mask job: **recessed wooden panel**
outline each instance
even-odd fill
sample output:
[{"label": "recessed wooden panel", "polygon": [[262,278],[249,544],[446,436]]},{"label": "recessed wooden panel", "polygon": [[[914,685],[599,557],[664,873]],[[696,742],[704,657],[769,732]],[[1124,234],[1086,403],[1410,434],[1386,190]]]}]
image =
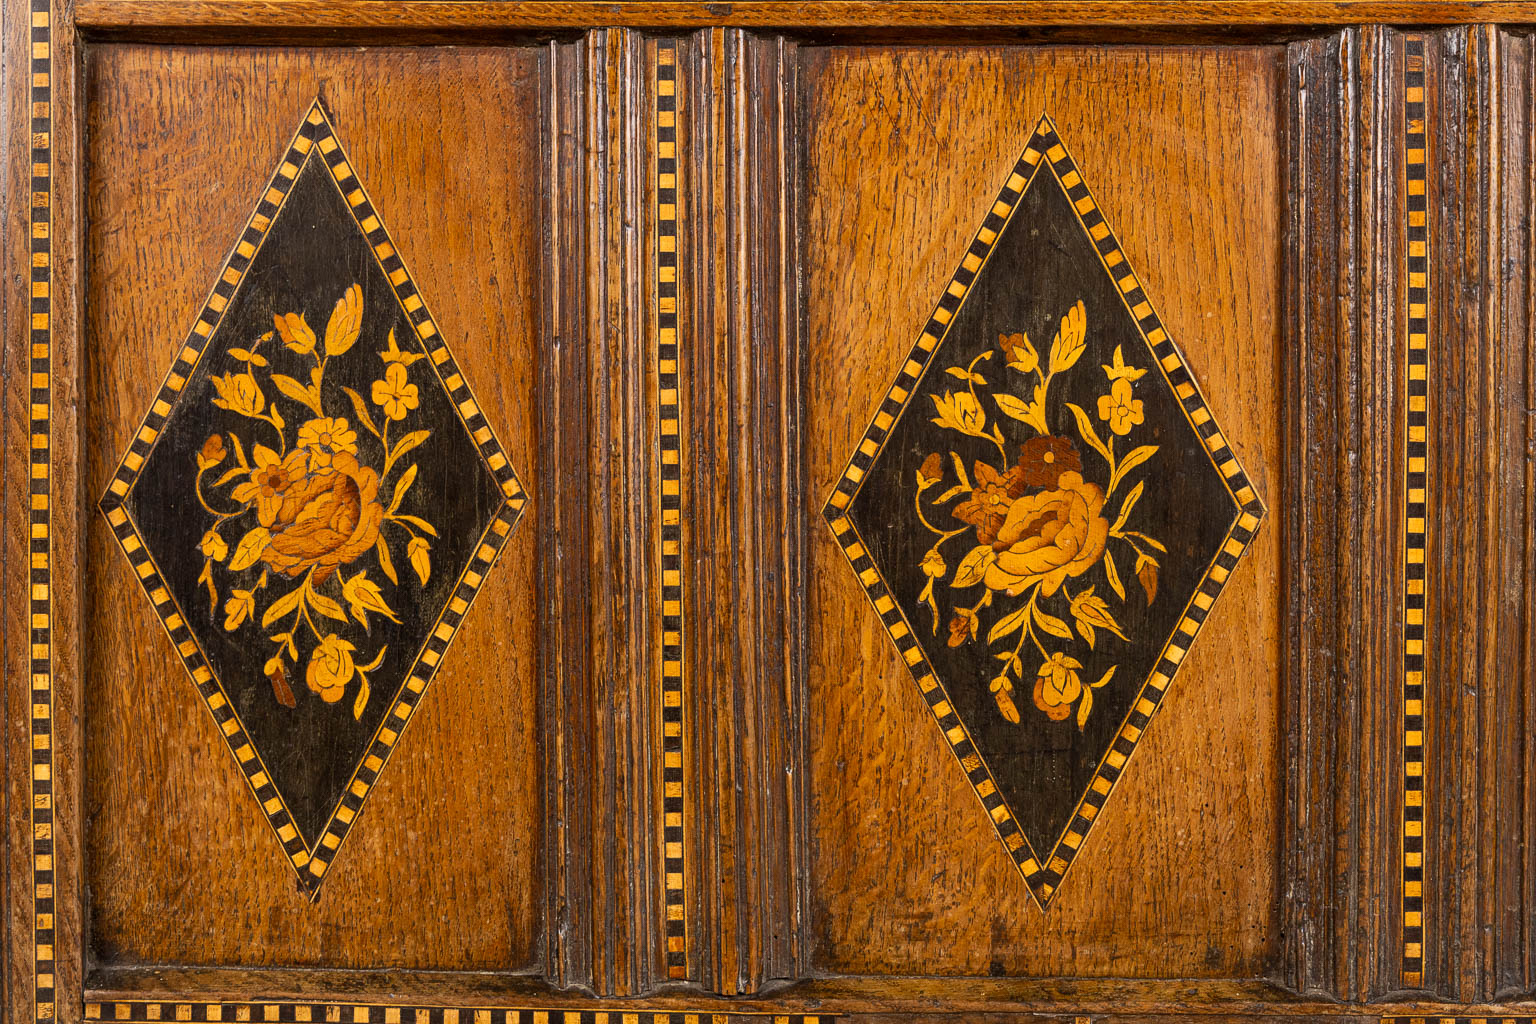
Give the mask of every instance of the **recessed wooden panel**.
[{"label": "recessed wooden panel", "polygon": [[[829,494],[921,333],[1042,112],[1056,120],[1162,320],[1193,366],[1215,417],[1261,495],[1277,493],[1280,222],[1279,53],[1268,49],[1116,51],[939,48],[923,50],[824,49],[811,55],[805,78],[808,379],[816,382],[808,414],[807,447],[813,492]],[[1277,897],[1279,586],[1276,530],[1266,526],[1229,582],[1074,862],[1072,874],[1043,913],[1034,903],[905,666],[827,531],[818,532],[812,555],[810,698],[815,861],[811,897],[821,967],[858,973],[1010,973],[1155,977],[1248,976],[1262,973],[1274,948]],[[1022,327],[1044,353],[1065,307]],[[1105,355],[1107,406],[1086,416],[1112,432],[1114,361]],[[1058,701],[1037,701],[1019,687],[1012,710],[1045,717]],[[1063,257],[1044,222],[1024,227],[1043,240],[1039,262]],[[1006,331],[997,358],[1027,364],[1028,351],[1008,352]],[[928,450],[897,454],[922,473]],[[991,670],[965,683],[986,690]],[[997,701],[998,728],[1007,729],[1007,708]],[[1178,522],[1177,503],[1155,515]]]},{"label": "recessed wooden panel", "polygon": [[261,806],[301,885],[314,899],[525,504],[525,493],[318,99],[305,117],[260,198],[100,501],[100,508]]},{"label": "recessed wooden panel", "polygon": [[[129,449],[251,210],[318,95],[347,149],[342,171],[311,161],[298,171],[294,195],[230,304],[231,328],[250,329],[249,346],[216,340],[208,348],[226,387],[189,372],[187,397],[218,399],[219,446],[171,435],[182,412],[174,412],[125,509],[173,559],[181,461],[214,505],[239,504],[213,484],[240,455],[260,462],[255,444],[283,444],[358,463],[351,474],[309,462],[293,467],[293,504],[331,477],[369,497],[370,472],[395,482],[408,470],[373,448],[347,385],[397,448],[407,417],[432,418],[457,447],[412,476],[421,500],[438,488],[436,509],[399,507],[431,527],[436,563],[408,543],[427,527],[404,525],[389,566],[405,586],[459,575],[502,494],[493,468],[465,483],[442,473],[477,464],[475,429],[489,423],[526,481],[536,447],[529,395],[538,318],[538,204],[528,182],[537,163],[537,55],[529,50],[260,51],[102,46],[87,54],[88,201],[84,490],[110,494],[117,455]],[[515,533],[472,607],[465,600],[459,633],[347,836],[315,905],[305,898],[215,725],[113,540],[107,519],[94,515],[86,529],[86,813],[91,932],[97,958],[106,963],[287,964],[519,969],[534,955],[541,823],[531,542]],[[263,734],[257,747],[291,804],[323,763],[344,753],[338,737],[309,725],[290,737],[282,719],[343,711],[342,723],[376,730],[411,668],[381,660],[367,701],[355,673],[341,695],[336,672],[311,674],[294,660],[323,661],[322,639],[302,637],[277,682],[265,668],[233,699]],[[295,552],[318,567],[310,588],[344,615],[353,603],[333,588],[344,574],[364,609],[347,627],[357,669],[387,642],[404,658],[409,639],[378,608],[360,573],[392,590],[378,546],[353,554],[344,542],[336,552]],[[259,612],[268,602],[243,567],[234,534],[206,544],[187,534],[209,560],[220,605],[203,630],[220,648],[218,675],[242,676],[238,641],[248,641],[251,659],[270,665],[272,628],[253,632],[228,603],[250,592]],[[315,238],[326,223],[342,232],[351,214],[336,174],[361,182],[431,310],[430,337],[452,339],[440,384],[422,323],[425,308],[398,297],[388,253],[370,253],[377,224],[364,216],[355,237]],[[362,329],[356,353],[338,337],[313,396],[294,369],[354,291]],[[250,398],[231,381],[245,372],[283,377],[265,391],[286,412],[285,427],[240,414]],[[300,438],[303,398],[352,423],[325,443]],[[268,524],[255,506],[242,536],[304,532],[275,504]],[[443,630],[436,613],[397,597],[404,624],[419,618],[416,641]],[[310,786],[305,828],[318,843],[330,797]],[[445,544],[451,519],[472,518],[462,538]],[[269,564],[269,586],[299,565]],[[257,304],[273,337],[262,342]]]},{"label": "recessed wooden panel", "polygon": [[1056,894],[1265,512],[1261,502],[1052,122],[1042,117],[851,459],[823,512],[1011,857],[1043,909]]}]

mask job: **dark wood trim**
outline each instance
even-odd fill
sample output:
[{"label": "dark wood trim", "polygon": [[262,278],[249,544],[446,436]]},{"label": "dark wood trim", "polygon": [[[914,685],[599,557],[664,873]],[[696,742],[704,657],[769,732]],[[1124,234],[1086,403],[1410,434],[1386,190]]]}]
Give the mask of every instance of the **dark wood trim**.
[{"label": "dark wood trim", "polygon": [[1395,32],[1367,26],[1292,45],[1288,54],[1288,187],[1292,211],[1287,261],[1284,365],[1285,500],[1278,502],[1285,538],[1287,593],[1284,727],[1287,744],[1282,863],[1284,928],[1279,980],[1296,990],[1347,999],[1370,998],[1397,987],[1399,941],[1392,915],[1396,889],[1392,866],[1397,838],[1397,765],[1401,736],[1393,722],[1399,696],[1401,505],[1394,468],[1401,460],[1396,414],[1400,368],[1395,300],[1400,234],[1395,209],[1399,152],[1394,96],[1402,42]]},{"label": "dark wood trim", "polygon": [[697,845],[699,935],[696,978],[708,989],[725,994],[756,991],[773,980],[798,978],[804,962],[805,894],[800,886],[808,873],[803,657],[808,513],[800,446],[801,362],[797,268],[797,52],[786,40],[719,28],[696,34],[679,46],[681,185],[684,208],[681,246],[685,440],[686,582],[692,612],[684,636],[691,690],[687,716],[698,723],[689,753]]},{"label": "dark wood trim", "polygon": [[1503,33],[1500,37],[1500,244],[1496,376],[1504,381],[1497,441],[1500,451],[1517,456],[1500,481],[1506,486],[1523,486],[1525,496],[1500,509],[1501,555],[1515,585],[1499,590],[1499,614],[1505,629],[1495,656],[1500,665],[1516,666],[1517,692],[1503,695],[1516,726],[1494,769],[1503,786],[1498,809],[1508,838],[1500,842],[1493,881],[1495,886],[1493,946],[1499,952],[1488,983],[1494,999],[1529,999],[1536,988],[1536,783],[1536,739],[1530,723],[1536,722],[1536,571],[1536,383],[1536,347],[1531,343],[1536,324],[1536,139],[1530,129],[1536,113],[1536,42],[1529,34]]},{"label": "dark wood trim", "polygon": [[839,0],[799,3],[788,0],[737,0],[731,3],[599,2],[540,3],[527,0],[410,0],[382,5],[366,0],[80,0],[74,13],[77,24],[90,31],[178,27],[315,28],[348,29],[372,27],[396,30],[517,27],[565,30],[604,27],[687,29],[718,27],[790,29],[906,26],[940,28],[1085,25],[1133,27],[1266,25],[1315,26],[1369,23],[1438,24],[1536,21],[1536,8],[1520,2],[1412,2],[1405,0],[1224,0],[1206,3],[1184,0],[1041,0],[1024,4],[1005,0],[968,0],[901,3]]},{"label": "dark wood trim", "polygon": [[546,971],[553,983],[611,995],[647,991],[665,974],[660,773],[642,767],[660,764],[658,684],[657,521],[652,495],[658,485],[652,400],[647,384],[652,352],[645,286],[652,252],[637,212],[646,209],[648,91],[643,39],[629,30],[596,31],[576,43],[550,43],[545,54],[543,190],[548,199],[545,254],[546,314],[539,378],[541,456],[539,487],[541,654],[548,731]]},{"label": "dark wood trim", "polygon": [[1531,987],[1529,852],[1529,757],[1531,581],[1531,325],[1529,123],[1518,116],[1531,105],[1530,41],[1484,25],[1445,30],[1430,36],[1427,91],[1431,211],[1440,221],[1429,242],[1430,281],[1428,643],[1426,653],[1426,848],[1424,988],[1442,998],[1471,1001],[1526,995]]}]

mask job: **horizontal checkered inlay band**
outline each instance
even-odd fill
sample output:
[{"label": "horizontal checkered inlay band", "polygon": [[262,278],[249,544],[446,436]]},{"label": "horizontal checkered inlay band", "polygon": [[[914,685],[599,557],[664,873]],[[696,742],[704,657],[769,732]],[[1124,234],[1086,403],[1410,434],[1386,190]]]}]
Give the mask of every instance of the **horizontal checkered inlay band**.
[{"label": "horizontal checkered inlay band", "polygon": [[85,1019],[95,1021],[239,1022],[291,1024],[315,1022],[326,1024],[736,1024],[740,1022],[772,1021],[776,1024],[833,1024],[836,1016],[774,1013],[727,1013],[683,1010],[645,1011],[618,1009],[557,1009],[493,1008],[289,1002],[215,1002],[125,1001],[87,1004]]}]

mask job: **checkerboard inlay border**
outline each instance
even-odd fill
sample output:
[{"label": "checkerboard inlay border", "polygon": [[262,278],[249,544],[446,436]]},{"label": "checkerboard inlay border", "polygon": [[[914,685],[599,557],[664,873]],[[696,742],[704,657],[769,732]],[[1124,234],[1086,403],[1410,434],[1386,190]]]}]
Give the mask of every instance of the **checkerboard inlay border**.
[{"label": "checkerboard inlay border", "polygon": [[655,196],[657,337],[656,342],[656,375],[659,447],[658,492],[660,555],[659,595],[661,602],[661,692],[665,929],[667,978],[680,981],[688,977],[688,936],[686,922],[684,824],[685,802],[684,757],[685,736],[683,631],[684,619],[681,471],[682,451],[677,259],[678,222],[676,41],[662,38],[655,43]]},{"label": "checkerboard inlay border", "polygon": [[1401,985],[1405,988],[1423,987],[1424,776],[1424,708],[1427,512],[1429,309],[1428,266],[1428,214],[1425,107],[1425,41],[1421,35],[1405,38],[1404,114],[1407,304],[1405,455],[1403,698],[1402,919]]},{"label": "checkerboard inlay border", "polygon": [[30,388],[29,605],[31,700],[31,769],[32,887],[34,933],[33,954],[34,975],[33,1008],[36,1024],[51,1024],[57,1018],[55,897],[54,692],[51,571],[52,452],[52,265],[53,133],[52,0],[32,0],[29,5],[31,186],[29,227],[30,281]]},{"label": "checkerboard inlay border", "polygon": [[[306,114],[247,223],[100,502],[105,517],[235,759],[307,896],[316,900],[325,874],[410,720],[483,581],[515,527],[527,502],[526,494],[364,188],[357,178],[318,98]],[[321,832],[312,846],[306,844],[228,697],[163,580],[125,503],[176,401],[218,329],[222,315],[238,289],[307,160],[319,158],[368,243],[464,425],[503,494],[503,500],[462,573],[447,604],[422,647]]]},{"label": "checkerboard inlay border", "polygon": [[771,1021],[775,1024],[834,1024],[836,1016],[752,1012],[668,1011],[589,1009],[486,1008],[332,1002],[225,1002],[136,1000],[86,1003],[85,1021],[242,1022],[314,1022],[318,1024],[736,1024],[740,1022]]},{"label": "checkerboard inlay border", "polygon": [[[1031,893],[1044,909],[1049,905],[1161,702],[1185,655],[1265,514],[1265,508],[1218,426],[1178,347],[1168,334],[1049,116],[1043,115],[860,442],[822,512],[918,686],[935,719]],[[1043,167],[1056,176],[1141,334],[1234,500],[1234,519],[1223,544],[1213,558],[1151,675],[1147,678],[1054,849],[1043,859],[1032,849],[953,706],[846,511],[889,434],[927,372],[933,356],[1021,199]]]}]

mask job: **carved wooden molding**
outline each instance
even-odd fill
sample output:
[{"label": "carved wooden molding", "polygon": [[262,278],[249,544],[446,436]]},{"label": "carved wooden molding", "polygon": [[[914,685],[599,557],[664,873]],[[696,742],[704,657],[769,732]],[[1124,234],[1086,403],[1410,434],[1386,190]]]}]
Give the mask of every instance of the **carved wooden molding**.
[{"label": "carved wooden molding", "polygon": [[545,54],[546,225],[547,316],[540,372],[540,432],[548,441],[539,475],[546,514],[539,520],[548,788],[546,962],[553,983],[620,995],[647,991],[663,978],[665,938],[661,758],[660,629],[659,493],[652,331],[648,329],[654,245],[646,217],[651,159],[648,43],[633,31],[616,29],[593,32],[577,41],[550,43]]},{"label": "carved wooden molding", "polygon": [[791,41],[714,28],[679,40],[680,316],[685,454],[682,483],[687,515],[684,542],[688,699],[691,829],[698,940],[691,975],[712,992],[753,992],[772,980],[797,978],[804,963],[806,822],[803,648],[807,506],[798,433],[802,380],[796,276],[796,49]]}]

